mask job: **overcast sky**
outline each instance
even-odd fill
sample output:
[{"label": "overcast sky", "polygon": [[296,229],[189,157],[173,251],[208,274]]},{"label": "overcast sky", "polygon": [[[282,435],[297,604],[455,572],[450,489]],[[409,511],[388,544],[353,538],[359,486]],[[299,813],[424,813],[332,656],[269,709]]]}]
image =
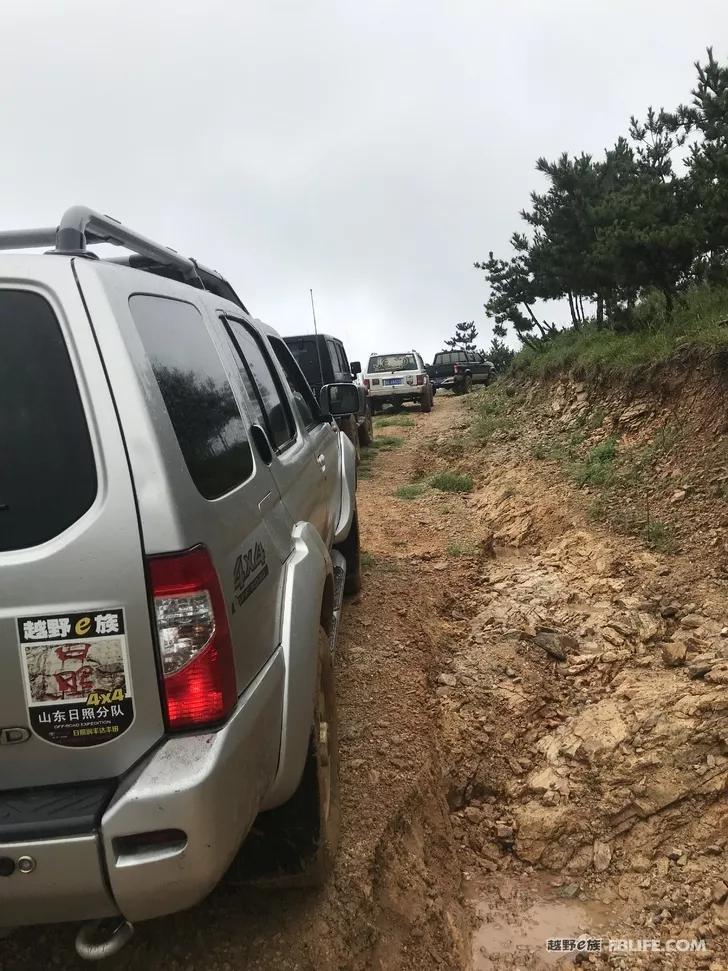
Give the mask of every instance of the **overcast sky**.
[{"label": "overcast sky", "polygon": [[601,151],[625,131],[630,113],[687,100],[694,80],[693,62],[712,43],[721,59],[728,57],[728,2],[719,0],[616,0],[457,0],[393,2],[378,0],[258,0],[164,0],[3,0],[0,39],[4,80],[0,117],[0,183],[4,187],[3,228],[55,224],[66,205],[83,202],[219,270],[229,278],[253,313],[287,334],[311,331],[309,288],[313,287],[320,330],[343,337],[351,358],[415,347],[430,361],[457,321],[475,319],[484,345],[492,332],[483,310],[488,288],[472,264],[492,250],[503,255],[530,190],[540,185],[533,167],[537,155]]}]

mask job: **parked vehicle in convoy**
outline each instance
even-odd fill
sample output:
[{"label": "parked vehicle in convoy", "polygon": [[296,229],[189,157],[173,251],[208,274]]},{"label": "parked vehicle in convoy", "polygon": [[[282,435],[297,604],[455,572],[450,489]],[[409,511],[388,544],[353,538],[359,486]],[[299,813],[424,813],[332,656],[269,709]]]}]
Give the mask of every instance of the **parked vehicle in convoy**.
[{"label": "parked vehicle in convoy", "polygon": [[[323,334],[307,334],[283,338],[317,397],[322,387],[330,383],[343,383],[354,382],[357,375],[361,373],[361,365],[359,361],[349,362],[343,343],[337,338]],[[339,426],[350,438],[357,448],[370,445],[373,439],[372,413],[369,393],[363,385],[355,384],[359,398],[359,405],[354,415],[337,419]]]},{"label": "parked vehicle in convoy", "polygon": [[469,393],[474,385],[488,385],[495,375],[494,365],[479,351],[454,350],[437,353],[434,358],[432,365],[427,368],[435,391],[441,388],[450,390],[457,394]]},{"label": "parked vehicle in convoy", "polygon": [[[354,447],[333,421],[356,412],[360,400],[351,382],[324,384],[318,402],[286,345],[272,328],[253,318],[223,277],[91,210],[76,206],[65,213],[58,228],[0,233],[0,250],[52,246],[48,255],[0,255],[0,410],[14,419],[0,423],[0,857],[0,925],[84,921],[76,943],[80,956],[94,958],[116,951],[131,935],[131,923],[188,908],[205,897],[235,862],[245,837],[259,811],[293,806],[305,846],[306,867],[290,876],[322,880],[335,852],[338,828],[337,722],[331,659],[344,592],[359,589],[360,569]],[[114,260],[91,258],[91,243],[124,245],[133,255]],[[111,918],[114,930],[85,922]]]},{"label": "parked vehicle in convoy", "polygon": [[371,355],[362,381],[371,394],[372,409],[375,413],[387,403],[398,407],[406,402],[414,402],[419,404],[423,412],[429,412],[433,406],[433,388],[425,365],[420,354],[414,350],[409,352],[379,355],[375,354]]}]

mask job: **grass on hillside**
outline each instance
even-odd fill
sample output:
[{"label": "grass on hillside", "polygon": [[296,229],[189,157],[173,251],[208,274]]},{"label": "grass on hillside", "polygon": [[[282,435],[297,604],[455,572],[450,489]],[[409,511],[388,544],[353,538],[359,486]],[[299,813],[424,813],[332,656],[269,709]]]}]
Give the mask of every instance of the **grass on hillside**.
[{"label": "grass on hillside", "polygon": [[411,415],[407,414],[393,414],[374,418],[375,428],[380,428],[396,426],[397,427],[412,427],[415,423]]},{"label": "grass on hillside", "polygon": [[466,493],[472,491],[473,485],[473,480],[471,476],[458,474],[450,471],[435,474],[430,480],[431,486],[439,491],[459,493]]},{"label": "grass on hillside", "polygon": [[541,377],[553,375],[563,371],[572,371],[577,377],[627,375],[645,366],[665,361],[678,352],[690,348],[717,351],[728,348],[728,288],[703,286],[687,293],[677,303],[672,322],[665,322],[664,303],[658,295],[649,295],[635,311],[637,330],[625,333],[604,329],[600,330],[590,322],[579,330],[570,329],[559,333],[538,352],[526,346],[516,355],[511,366],[512,373]]}]

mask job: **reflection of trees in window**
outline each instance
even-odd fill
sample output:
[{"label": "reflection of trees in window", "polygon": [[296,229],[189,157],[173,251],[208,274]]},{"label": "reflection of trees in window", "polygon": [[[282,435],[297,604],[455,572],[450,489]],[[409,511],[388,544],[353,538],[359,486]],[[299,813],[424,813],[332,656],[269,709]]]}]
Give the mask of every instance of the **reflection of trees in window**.
[{"label": "reflection of trees in window", "polygon": [[180,446],[193,479],[202,493],[209,498],[221,495],[246,479],[252,470],[252,461],[249,445],[239,410],[229,385],[215,382],[212,376],[202,379],[193,371],[167,367],[153,361],[154,371]]}]

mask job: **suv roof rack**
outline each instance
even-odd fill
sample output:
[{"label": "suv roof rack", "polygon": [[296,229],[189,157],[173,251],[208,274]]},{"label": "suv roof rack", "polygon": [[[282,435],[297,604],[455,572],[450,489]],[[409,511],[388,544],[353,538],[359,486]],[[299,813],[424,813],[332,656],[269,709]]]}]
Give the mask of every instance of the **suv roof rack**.
[{"label": "suv roof rack", "polygon": [[133,255],[113,258],[106,261],[125,265],[168,278],[179,280],[197,288],[209,291],[236,304],[247,313],[247,309],[230,284],[218,273],[199,264],[196,260],[189,258],[130,229],[115,219],[83,206],[75,206],[65,210],[58,227],[6,231],[0,232],[0,250],[17,249],[51,246],[50,254],[64,255],[98,259],[98,255],[88,250],[88,245],[107,243],[128,248]]}]

